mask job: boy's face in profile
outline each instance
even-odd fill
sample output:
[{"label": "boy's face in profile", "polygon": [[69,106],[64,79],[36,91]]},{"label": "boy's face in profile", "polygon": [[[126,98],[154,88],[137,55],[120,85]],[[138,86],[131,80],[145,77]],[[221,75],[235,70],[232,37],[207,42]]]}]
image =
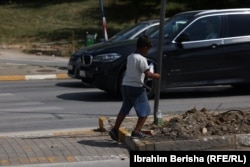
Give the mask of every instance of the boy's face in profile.
[{"label": "boy's face in profile", "polygon": [[147,56],[146,55],[151,48],[152,47],[145,47],[141,48],[141,53],[143,56]]}]

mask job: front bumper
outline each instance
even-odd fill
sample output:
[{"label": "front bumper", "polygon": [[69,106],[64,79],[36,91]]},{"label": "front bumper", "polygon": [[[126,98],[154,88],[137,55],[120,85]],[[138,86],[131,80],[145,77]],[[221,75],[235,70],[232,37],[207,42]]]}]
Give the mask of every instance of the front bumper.
[{"label": "front bumper", "polygon": [[81,62],[80,58],[78,59],[74,62],[69,61],[71,62],[69,62],[67,67],[68,71],[67,72],[69,77],[76,79],[81,79],[83,78],[79,75],[80,65],[81,67]]},{"label": "front bumper", "polygon": [[116,68],[116,70],[115,71],[113,67],[114,66],[105,64],[106,65],[102,65],[98,64],[100,65],[92,65],[88,67],[82,66],[80,67],[79,74],[82,79],[82,83],[83,82],[94,87],[96,87],[102,90],[104,90],[111,93],[116,94],[118,89],[118,83],[119,73]]}]

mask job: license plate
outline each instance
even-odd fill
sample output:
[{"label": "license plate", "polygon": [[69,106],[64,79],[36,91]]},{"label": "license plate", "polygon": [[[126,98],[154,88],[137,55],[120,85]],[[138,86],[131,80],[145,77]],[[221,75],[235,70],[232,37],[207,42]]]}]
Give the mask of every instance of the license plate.
[{"label": "license plate", "polygon": [[84,71],[80,70],[79,75],[82,77],[86,77],[86,71]]},{"label": "license plate", "polygon": [[73,70],[73,65],[69,64],[68,66],[68,70]]}]

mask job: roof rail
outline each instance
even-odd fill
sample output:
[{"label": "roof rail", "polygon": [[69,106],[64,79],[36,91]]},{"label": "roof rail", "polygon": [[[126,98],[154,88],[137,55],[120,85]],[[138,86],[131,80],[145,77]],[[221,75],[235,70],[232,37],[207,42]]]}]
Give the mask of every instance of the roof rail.
[{"label": "roof rail", "polygon": [[234,8],[230,9],[213,9],[201,11],[201,12],[196,15],[202,15],[211,13],[215,13],[228,12],[236,12],[249,11],[250,13],[250,8]]}]

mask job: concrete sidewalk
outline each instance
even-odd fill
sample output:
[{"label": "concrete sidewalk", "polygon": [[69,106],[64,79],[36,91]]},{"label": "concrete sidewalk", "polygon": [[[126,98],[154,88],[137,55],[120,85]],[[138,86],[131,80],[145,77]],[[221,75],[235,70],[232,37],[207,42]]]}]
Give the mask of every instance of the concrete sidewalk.
[{"label": "concrete sidewalk", "polygon": [[69,58],[67,57],[55,57],[54,55],[50,56],[42,55],[29,54],[25,53],[20,49],[0,49],[0,81],[7,81],[24,80],[28,80],[51,79],[65,79],[69,78],[67,74],[67,65]]},{"label": "concrete sidewalk", "polygon": [[66,163],[59,163],[43,164],[39,164],[27,165],[11,166],[14,167],[109,167],[113,166],[118,167],[129,167],[129,159],[122,160],[122,161],[118,159],[115,159],[113,160],[91,161],[73,162],[65,164]]},{"label": "concrete sidewalk", "polygon": [[79,166],[83,165],[92,166],[98,166],[102,167],[114,164],[114,162],[117,166],[124,167],[129,166],[129,153],[128,149],[126,145],[122,143],[113,142],[108,135],[107,132],[101,132],[89,129],[89,130],[76,131],[72,130],[67,132],[56,132],[48,134],[44,133],[38,135],[38,133],[34,134],[16,135],[0,135],[0,166],[36,166],[66,166]]}]

